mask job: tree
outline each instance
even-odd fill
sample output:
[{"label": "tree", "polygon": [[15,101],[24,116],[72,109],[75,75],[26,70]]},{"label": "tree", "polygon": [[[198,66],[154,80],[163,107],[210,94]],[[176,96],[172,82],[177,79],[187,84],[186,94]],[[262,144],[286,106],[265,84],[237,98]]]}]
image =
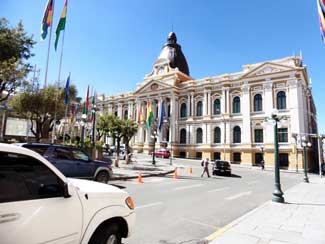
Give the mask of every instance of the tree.
[{"label": "tree", "polygon": [[[62,119],[65,113],[64,96],[64,89],[59,89],[55,86],[49,86],[43,89],[39,89],[39,85],[38,84],[34,86],[29,86],[25,91],[15,96],[11,102],[11,105],[15,111],[19,113],[23,117],[31,121],[31,131],[34,135],[37,141],[41,139],[49,139],[49,132],[52,131],[54,123],[54,115],[57,110],[57,120]],[[73,101],[75,99],[77,92],[75,85],[70,85],[69,90],[69,101]],[[36,123],[35,130],[34,127],[35,122]]]},{"label": "tree", "polygon": [[31,69],[32,68],[30,64],[25,61],[34,55],[30,52],[32,48],[35,43],[32,37],[28,37],[24,30],[22,22],[18,23],[17,27],[11,29],[7,20],[1,17],[0,22],[0,102],[5,100],[19,87],[26,81],[24,80]]},{"label": "tree", "polygon": [[130,161],[129,156],[129,143],[132,137],[137,133],[138,127],[137,123],[133,120],[128,119],[122,121],[122,134],[125,145],[126,152],[126,162],[128,165]]}]

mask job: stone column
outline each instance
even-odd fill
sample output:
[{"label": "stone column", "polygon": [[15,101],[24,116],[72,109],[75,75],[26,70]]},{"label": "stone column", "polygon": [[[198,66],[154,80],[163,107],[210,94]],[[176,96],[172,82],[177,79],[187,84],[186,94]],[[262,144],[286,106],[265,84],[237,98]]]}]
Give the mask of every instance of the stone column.
[{"label": "stone column", "polygon": [[193,116],[191,114],[191,96],[192,95],[188,94],[187,105],[187,116],[189,117]]},{"label": "stone column", "polygon": [[163,138],[164,126],[162,125],[160,132],[159,129],[160,118],[162,107],[163,98],[161,97],[159,97],[158,104],[158,125],[157,123],[158,137],[157,139],[158,145],[161,141],[162,143]]},{"label": "stone column", "polygon": [[190,137],[191,135],[191,125],[186,125],[186,144],[191,144],[192,142]]},{"label": "stone column", "polygon": [[123,119],[123,105],[120,103],[118,103],[118,117],[121,119]]},{"label": "stone column", "polygon": [[213,134],[211,130],[211,124],[209,124],[211,123],[207,124],[206,129],[207,127],[206,138],[206,144],[211,144],[212,142],[211,134],[212,136]]},{"label": "stone column", "polygon": [[193,116],[195,116],[194,111],[194,105],[195,107],[194,100],[194,92],[191,92],[191,116],[195,117]]},{"label": "stone column", "polygon": [[171,122],[170,124],[169,139],[170,142],[175,142],[175,136],[176,130],[175,132],[176,116],[176,99],[174,95],[172,94],[170,101],[170,110],[171,116],[170,120]]},{"label": "stone column", "polygon": [[226,88],[222,88],[221,104],[221,114],[227,113],[226,112]]},{"label": "stone column", "polygon": [[207,97],[208,99],[208,94],[206,90],[204,92],[203,108],[203,115],[204,117],[207,116],[208,106],[208,104],[207,99],[208,101]]},{"label": "stone column", "polygon": [[112,104],[108,104],[108,113],[112,115],[113,113],[113,105]]},{"label": "stone column", "polygon": [[242,143],[245,144],[250,144],[251,142],[251,127],[250,104],[250,89],[249,85],[243,85],[242,90],[242,94],[241,109],[243,117],[243,125],[241,129],[242,139]]},{"label": "stone column", "polygon": [[208,100],[207,98],[208,102],[208,108],[207,115],[210,116],[212,115],[211,108],[211,103],[212,105],[211,98],[211,92],[209,89],[208,94]]}]

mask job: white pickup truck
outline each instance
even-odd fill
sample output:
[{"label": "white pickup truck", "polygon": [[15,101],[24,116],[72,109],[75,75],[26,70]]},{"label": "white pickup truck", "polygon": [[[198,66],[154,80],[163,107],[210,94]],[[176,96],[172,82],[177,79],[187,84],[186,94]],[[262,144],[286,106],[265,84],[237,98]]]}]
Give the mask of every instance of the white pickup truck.
[{"label": "white pickup truck", "polygon": [[73,244],[77,243],[88,244],[120,244],[122,238],[126,238],[133,232],[135,221],[134,203],[128,193],[115,187],[105,184],[91,181],[67,178],[43,157],[33,151],[16,146],[0,143],[0,244],[34,244],[38,243],[57,244]]}]

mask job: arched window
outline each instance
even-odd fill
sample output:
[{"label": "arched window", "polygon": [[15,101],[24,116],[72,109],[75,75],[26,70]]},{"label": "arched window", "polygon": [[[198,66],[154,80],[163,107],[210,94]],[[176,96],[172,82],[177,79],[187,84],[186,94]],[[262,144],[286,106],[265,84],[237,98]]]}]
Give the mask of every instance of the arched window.
[{"label": "arched window", "polygon": [[286,109],[286,93],[283,91],[281,91],[277,93],[277,109]]},{"label": "arched window", "polygon": [[201,128],[198,128],[196,131],[196,143],[203,143],[203,132]]},{"label": "arched window", "polygon": [[181,106],[181,116],[180,117],[182,118],[187,117],[187,108],[186,103],[182,103]]},{"label": "arched window", "polygon": [[124,120],[127,120],[128,118],[128,110],[125,110],[124,113]]},{"label": "arched window", "polygon": [[199,101],[197,104],[196,116],[202,116],[203,112],[202,111],[203,104],[202,106],[202,101]]},{"label": "arched window", "polygon": [[233,130],[233,143],[241,143],[241,130],[239,126],[235,126]]},{"label": "arched window", "polygon": [[219,127],[215,127],[214,132],[214,143],[221,143],[221,131]]},{"label": "arched window", "polygon": [[240,113],[240,97],[236,96],[233,100],[233,113]]},{"label": "arched window", "polygon": [[215,115],[220,114],[221,110],[220,109],[220,99],[216,99],[214,100],[213,113]]},{"label": "arched window", "polygon": [[180,134],[180,143],[182,144],[186,144],[186,129],[181,129]]},{"label": "arched window", "polygon": [[254,110],[255,112],[260,111],[262,111],[262,96],[260,94],[256,94],[254,97]]}]

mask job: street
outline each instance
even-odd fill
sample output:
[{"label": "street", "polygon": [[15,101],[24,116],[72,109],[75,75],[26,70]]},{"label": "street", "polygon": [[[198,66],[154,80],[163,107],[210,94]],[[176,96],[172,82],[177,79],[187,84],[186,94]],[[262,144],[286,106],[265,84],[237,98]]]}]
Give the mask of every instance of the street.
[{"label": "street", "polygon": [[[124,241],[125,244],[161,244],[196,243],[203,239],[222,227],[272,198],[272,194],[274,185],[274,172],[257,169],[241,168],[237,166],[232,166],[232,177],[221,176],[201,177],[202,168],[199,161],[191,160],[175,159],[172,164],[178,167],[178,178],[174,179],[173,174],[163,177],[143,178],[144,184],[139,184],[137,180],[121,181],[113,181],[111,184],[121,187],[132,195],[135,203],[137,216],[136,223],[136,229],[134,235]],[[302,181],[302,174],[290,173],[285,173],[281,172],[281,183],[283,191],[290,188],[298,183]],[[193,173],[189,174],[189,167],[192,167]]]}]

